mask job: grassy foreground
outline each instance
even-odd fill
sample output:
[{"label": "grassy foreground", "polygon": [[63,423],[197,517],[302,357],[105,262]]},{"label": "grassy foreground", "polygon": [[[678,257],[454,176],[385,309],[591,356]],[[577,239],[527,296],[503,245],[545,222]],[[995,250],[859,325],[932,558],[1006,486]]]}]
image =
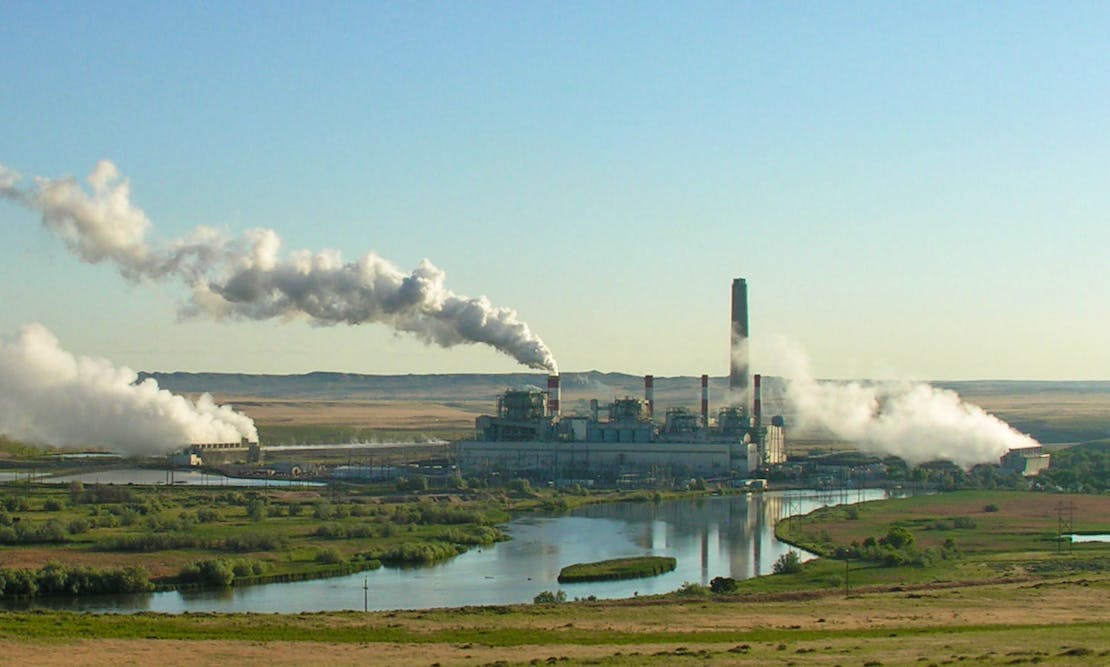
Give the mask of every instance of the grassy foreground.
[{"label": "grassy foreground", "polygon": [[154,659],[166,664],[323,664],[462,665],[550,663],[620,665],[663,664],[819,664],[836,665],[953,664],[1104,664],[1110,656],[1110,575],[955,588],[876,592],[844,598],[831,590],[804,602],[788,596],[757,599],[671,596],[661,599],[398,612],[279,615],[189,614],[96,615],[64,613],[0,613],[0,650],[16,664],[128,664]]}]

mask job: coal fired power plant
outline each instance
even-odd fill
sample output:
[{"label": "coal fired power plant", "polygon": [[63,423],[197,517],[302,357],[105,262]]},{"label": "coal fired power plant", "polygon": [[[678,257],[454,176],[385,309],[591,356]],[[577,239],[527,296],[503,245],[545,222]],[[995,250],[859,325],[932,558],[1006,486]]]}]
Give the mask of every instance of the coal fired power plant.
[{"label": "coal fired power plant", "polygon": [[756,476],[771,466],[785,462],[785,428],[782,416],[763,417],[760,375],[749,378],[747,284],[743,278],[733,280],[731,309],[729,391],[723,404],[711,413],[708,375],[701,375],[700,387],[690,386],[690,404],[700,397],[700,411],[680,406],[657,409],[654,375],[644,375],[643,397],[625,396],[604,404],[592,398],[587,414],[565,413],[561,407],[560,375],[548,376],[546,391],[538,387],[521,387],[507,390],[497,398],[495,414],[477,417],[475,438],[454,443],[459,471],[466,475],[499,475],[551,481],[565,480],[615,482],[625,479],[743,478]]}]

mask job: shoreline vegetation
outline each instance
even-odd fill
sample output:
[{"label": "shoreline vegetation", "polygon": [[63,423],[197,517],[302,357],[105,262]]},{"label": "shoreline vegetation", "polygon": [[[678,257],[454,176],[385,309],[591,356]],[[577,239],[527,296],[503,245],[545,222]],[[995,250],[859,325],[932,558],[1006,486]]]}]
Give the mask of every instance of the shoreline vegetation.
[{"label": "shoreline vegetation", "polygon": [[590,563],[578,563],[563,567],[557,579],[558,583],[574,583],[617,580],[652,577],[675,570],[678,561],[672,557],[642,556],[607,560]]},{"label": "shoreline vegetation", "polygon": [[510,520],[511,513],[533,511],[558,513],[590,504],[612,502],[657,502],[667,499],[705,495],[709,491],[661,492],[533,489],[525,480],[515,480],[504,488],[474,489],[461,484],[456,488],[428,489],[426,480],[417,478],[376,485],[331,484],[319,487],[224,487],[10,482],[0,488],[0,598],[28,598],[44,595],[76,596],[103,593],[127,593],[254,585],[336,576],[383,567],[423,566],[446,560],[473,548],[508,539],[498,526]]}]

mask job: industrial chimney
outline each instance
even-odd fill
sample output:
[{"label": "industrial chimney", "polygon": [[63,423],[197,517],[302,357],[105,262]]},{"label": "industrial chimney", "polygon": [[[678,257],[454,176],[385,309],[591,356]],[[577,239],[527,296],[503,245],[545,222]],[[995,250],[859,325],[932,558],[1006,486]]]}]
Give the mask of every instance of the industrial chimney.
[{"label": "industrial chimney", "polygon": [[708,385],[709,377],[706,373],[701,376],[701,413],[704,427],[708,428],[709,424],[709,392]]},{"label": "industrial chimney", "polygon": [[547,385],[548,389],[547,406],[547,411],[549,416],[558,417],[560,413],[560,375],[549,375]]},{"label": "industrial chimney", "polygon": [[749,336],[748,319],[747,288],[745,278],[735,278],[732,284],[731,319],[730,375],[729,382],[730,391],[736,394],[746,394],[749,383],[749,368],[747,342]]},{"label": "industrial chimney", "polygon": [[645,399],[647,410],[647,415],[650,420],[654,415],[654,376],[649,374],[644,376],[644,385]]},{"label": "industrial chimney", "polygon": [[757,428],[761,425],[761,374],[754,374],[753,395],[753,415],[754,423]]}]

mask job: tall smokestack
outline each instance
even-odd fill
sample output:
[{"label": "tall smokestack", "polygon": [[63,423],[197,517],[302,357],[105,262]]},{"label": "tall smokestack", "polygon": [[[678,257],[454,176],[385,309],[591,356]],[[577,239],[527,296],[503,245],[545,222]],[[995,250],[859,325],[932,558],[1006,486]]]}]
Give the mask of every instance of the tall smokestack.
[{"label": "tall smokestack", "polygon": [[708,427],[709,425],[709,394],[708,383],[709,377],[706,373],[701,376],[701,413],[703,421],[703,426]]},{"label": "tall smokestack", "polygon": [[732,393],[746,393],[749,385],[749,368],[747,342],[749,336],[747,291],[746,280],[742,278],[735,278],[732,285],[731,320],[730,376],[729,387]]},{"label": "tall smokestack", "polygon": [[644,375],[644,383],[645,401],[647,405],[647,409],[648,419],[653,418],[654,414],[654,375]]},{"label": "tall smokestack", "polygon": [[547,401],[548,415],[558,417],[560,413],[560,375],[550,375],[548,378],[548,397]]},{"label": "tall smokestack", "polygon": [[761,420],[761,374],[754,374],[753,395],[753,416],[756,427],[760,426]]}]

